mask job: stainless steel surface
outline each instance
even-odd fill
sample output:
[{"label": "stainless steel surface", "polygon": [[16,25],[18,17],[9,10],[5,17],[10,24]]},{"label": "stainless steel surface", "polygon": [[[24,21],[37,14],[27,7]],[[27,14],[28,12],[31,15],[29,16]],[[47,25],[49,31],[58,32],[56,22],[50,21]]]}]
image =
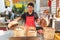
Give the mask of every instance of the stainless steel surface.
[{"label": "stainless steel surface", "polygon": [[11,38],[13,34],[13,31],[11,30],[7,30],[9,31],[4,31],[4,34],[2,35],[0,35],[0,40],[9,40],[10,36]]},{"label": "stainless steel surface", "polygon": [[13,30],[7,30],[9,31],[4,31],[6,32],[2,35],[0,35],[0,40],[10,40],[8,39],[13,40],[21,40],[19,39],[26,40],[43,40],[42,37],[42,35],[39,35],[39,37],[13,37]]},{"label": "stainless steel surface", "polygon": [[55,21],[55,27],[56,31],[60,31],[60,21]]},{"label": "stainless steel surface", "polygon": [[38,37],[14,37],[10,38],[10,40],[40,40],[40,38]]}]

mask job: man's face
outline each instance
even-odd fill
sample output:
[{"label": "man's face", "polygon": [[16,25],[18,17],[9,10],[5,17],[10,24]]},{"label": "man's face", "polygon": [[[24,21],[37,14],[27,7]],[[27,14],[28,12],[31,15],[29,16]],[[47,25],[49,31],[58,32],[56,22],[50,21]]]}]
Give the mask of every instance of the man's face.
[{"label": "man's face", "polygon": [[47,10],[45,10],[44,13],[47,14],[50,12]]},{"label": "man's face", "polygon": [[47,25],[47,23],[45,19],[41,19],[40,24],[42,27],[46,27]]},{"label": "man's face", "polygon": [[28,11],[31,11],[29,12],[33,11],[34,8],[33,7],[29,5],[28,7]]}]

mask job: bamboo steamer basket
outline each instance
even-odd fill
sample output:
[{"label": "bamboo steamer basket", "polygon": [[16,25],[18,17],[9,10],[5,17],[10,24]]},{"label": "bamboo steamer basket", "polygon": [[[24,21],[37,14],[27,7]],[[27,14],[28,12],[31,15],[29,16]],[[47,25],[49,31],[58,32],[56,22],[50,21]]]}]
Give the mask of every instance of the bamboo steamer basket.
[{"label": "bamboo steamer basket", "polygon": [[29,27],[26,32],[26,36],[29,37],[36,37],[37,35],[37,33],[36,28],[32,27]]},{"label": "bamboo steamer basket", "polygon": [[44,39],[54,39],[55,29],[50,27],[45,27],[44,30]]},{"label": "bamboo steamer basket", "polygon": [[23,26],[19,26],[21,27],[14,29],[14,35],[12,36],[17,37],[25,37],[26,30],[25,29]]}]

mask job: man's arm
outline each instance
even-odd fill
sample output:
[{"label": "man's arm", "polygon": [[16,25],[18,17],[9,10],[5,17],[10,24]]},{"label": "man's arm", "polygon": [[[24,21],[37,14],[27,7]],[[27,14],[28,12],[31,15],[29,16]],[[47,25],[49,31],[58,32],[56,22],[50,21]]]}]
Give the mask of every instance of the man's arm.
[{"label": "man's arm", "polygon": [[37,13],[34,14],[35,18],[35,20],[38,24],[38,22],[39,21]]},{"label": "man's arm", "polygon": [[25,12],[23,15],[13,20],[16,21],[20,21],[20,20],[25,18]]},{"label": "man's arm", "polygon": [[13,29],[12,28],[14,29],[16,27],[16,23],[18,26],[18,21],[22,20],[21,19],[21,17],[19,17],[13,20],[14,21],[9,22],[8,27],[9,29]]},{"label": "man's arm", "polygon": [[14,21],[17,21],[21,20],[21,17],[17,17],[19,18],[14,19]]},{"label": "man's arm", "polygon": [[15,19],[8,24],[8,27],[11,28],[12,26],[16,26],[16,23],[17,25],[19,20],[20,22],[20,20],[25,18],[25,12],[22,16]]}]

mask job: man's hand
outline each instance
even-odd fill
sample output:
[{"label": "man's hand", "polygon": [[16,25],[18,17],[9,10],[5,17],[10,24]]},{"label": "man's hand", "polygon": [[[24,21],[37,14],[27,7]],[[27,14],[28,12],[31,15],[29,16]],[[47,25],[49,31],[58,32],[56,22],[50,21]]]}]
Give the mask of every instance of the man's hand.
[{"label": "man's hand", "polygon": [[39,25],[40,22],[40,19],[36,19],[36,21]]},{"label": "man's hand", "polygon": [[19,23],[16,21],[11,21],[8,25],[9,29],[10,28],[15,25]]},{"label": "man's hand", "polygon": [[43,30],[38,30],[36,31],[40,34],[43,34]]}]

